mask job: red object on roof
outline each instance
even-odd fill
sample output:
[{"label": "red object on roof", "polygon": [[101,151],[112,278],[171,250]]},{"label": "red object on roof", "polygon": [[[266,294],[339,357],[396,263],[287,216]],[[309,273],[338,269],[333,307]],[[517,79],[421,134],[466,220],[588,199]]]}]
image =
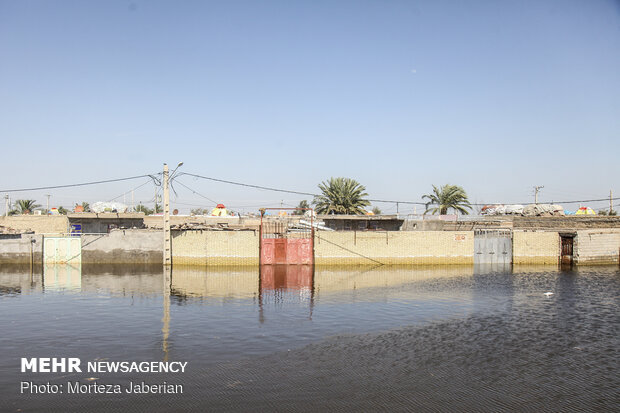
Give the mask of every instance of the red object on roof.
[{"label": "red object on roof", "polygon": [[225,206],[222,204],[217,204],[216,208],[225,209]]}]

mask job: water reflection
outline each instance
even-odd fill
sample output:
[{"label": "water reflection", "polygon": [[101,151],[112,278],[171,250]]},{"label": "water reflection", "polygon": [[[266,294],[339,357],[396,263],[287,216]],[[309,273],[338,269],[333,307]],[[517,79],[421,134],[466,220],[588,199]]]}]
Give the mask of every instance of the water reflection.
[{"label": "water reflection", "polygon": [[[610,368],[617,353],[617,295],[620,279],[617,267],[580,268],[566,273],[554,267],[522,266],[511,268],[460,266],[420,267],[343,267],[276,266],[264,268],[175,268],[169,271],[139,267],[76,268],[60,265],[43,268],[39,274],[0,268],[0,327],[3,350],[0,356],[2,402],[10,401],[11,410],[78,410],[78,403],[88,403],[87,411],[136,407],[136,399],[129,396],[124,400],[91,398],[34,398],[26,400],[15,391],[15,383],[23,379],[14,362],[25,355],[44,357],[50,354],[90,359],[190,361],[191,372],[178,379],[188,386],[186,395],[176,399],[139,398],[145,410],[234,410],[234,406],[250,405],[259,410],[273,410],[273,401],[291,403],[286,406],[318,406],[316,410],[404,410],[408,407],[475,410],[480,397],[491,410],[540,410],[549,397],[562,401],[567,393],[582,398],[575,411],[592,404],[604,411],[618,381],[616,372]],[[129,379],[144,380],[143,376],[129,377],[109,374],[102,378],[106,383]],[[433,405],[420,405],[420,400],[431,400]],[[524,406],[524,397],[536,403]]]},{"label": "water reflection", "polygon": [[170,324],[171,317],[170,312],[170,299],[172,292],[172,281],[171,274],[173,269],[169,266],[164,266],[164,275],[162,279],[163,313],[162,324],[163,322],[162,331],[162,349],[164,353],[163,361],[168,361],[169,355],[169,346]]},{"label": "water reflection", "polygon": [[310,265],[260,265],[259,284],[259,322],[264,324],[265,318],[264,305],[265,301],[275,304],[281,307],[283,303],[292,301],[298,303],[306,303],[308,306],[308,319],[312,320],[312,315],[314,304],[314,281],[315,277],[314,266]]},{"label": "water reflection", "polygon": [[45,289],[49,291],[59,291],[63,290],[76,291],[80,291],[82,286],[82,278],[81,265],[61,264],[45,264],[43,267],[43,278],[42,283]]}]

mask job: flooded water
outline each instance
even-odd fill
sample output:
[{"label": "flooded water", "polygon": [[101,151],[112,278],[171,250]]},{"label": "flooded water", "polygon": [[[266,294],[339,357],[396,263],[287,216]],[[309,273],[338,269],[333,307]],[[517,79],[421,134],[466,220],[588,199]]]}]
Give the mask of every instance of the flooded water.
[{"label": "flooded water", "polygon": [[[562,272],[554,267],[517,267],[508,270],[454,266],[321,269],[299,266],[286,267],[202,269],[176,268],[169,273],[147,268],[55,266],[33,275],[9,268],[0,268],[0,411],[8,411],[352,411],[620,411],[620,270],[616,267],[594,267]],[[188,362],[183,373],[85,371],[87,362]],[[83,372],[21,373],[20,359],[36,357],[80,358]],[[68,392],[69,383],[121,385],[122,394]],[[140,383],[171,385],[182,392],[164,394],[125,392],[126,385]],[[64,394],[32,393],[32,388],[23,389],[23,383],[59,385]]]}]

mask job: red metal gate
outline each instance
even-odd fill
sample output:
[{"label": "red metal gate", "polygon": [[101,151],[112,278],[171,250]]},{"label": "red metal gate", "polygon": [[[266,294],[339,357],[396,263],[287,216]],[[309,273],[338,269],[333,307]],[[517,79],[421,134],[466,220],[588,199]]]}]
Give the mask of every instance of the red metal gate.
[{"label": "red metal gate", "polygon": [[[260,264],[314,264],[314,226],[312,209],[294,208],[262,208],[261,213],[260,236]],[[269,210],[278,211],[277,215],[267,215]],[[288,215],[295,211],[300,211],[303,215]]]}]

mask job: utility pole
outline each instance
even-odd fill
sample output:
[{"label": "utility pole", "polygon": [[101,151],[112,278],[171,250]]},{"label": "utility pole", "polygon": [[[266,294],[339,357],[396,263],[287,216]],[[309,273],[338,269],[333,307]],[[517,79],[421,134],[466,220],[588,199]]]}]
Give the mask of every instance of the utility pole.
[{"label": "utility pole", "polygon": [[7,193],[5,196],[5,217],[8,217],[9,209],[10,205],[9,196]]},{"label": "utility pole", "polygon": [[131,212],[135,212],[134,203],[134,190],[132,190],[131,193]]},{"label": "utility pole", "polygon": [[170,220],[169,192],[169,169],[167,164],[164,164],[163,177],[163,192],[164,196],[163,203],[164,231],[164,236],[163,261],[164,267],[171,265],[171,243]]},{"label": "utility pole", "polygon": [[535,204],[538,204],[538,194],[540,190],[541,189],[545,187],[543,186],[534,186],[535,196]]},{"label": "utility pole", "polygon": [[47,202],[46,215],[49,215],[50,211],[49,205],[50,203],[50,194],[48,194],[46,196],[47,198]]},{"label": "utility pole", "polygon": [[609,215],[612,215],[613,209],[613,194],[611,188],[610,190],[610,196],[609,211]]}]

